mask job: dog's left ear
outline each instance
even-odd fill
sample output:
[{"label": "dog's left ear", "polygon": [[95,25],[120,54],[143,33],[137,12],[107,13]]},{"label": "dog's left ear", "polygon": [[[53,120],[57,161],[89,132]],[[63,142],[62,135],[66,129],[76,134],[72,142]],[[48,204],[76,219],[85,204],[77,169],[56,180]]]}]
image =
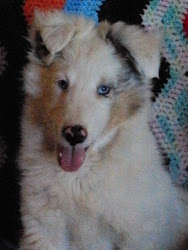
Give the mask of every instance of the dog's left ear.
[{"label": "dog's left ear", "polygon": [[127,58],[139,73],[149,79],[156,77],[158,77],[159,73],[160,60],[161,38],[159,31],[151,32],[146,31],[145,29],[139,26],[135,25],[128,25],[122,22],[118,22],[112,25],[105,23],[101,23],[100,32],[104,38],[108,41],[112,43],[112,44],[120,55],[122,57]]}]

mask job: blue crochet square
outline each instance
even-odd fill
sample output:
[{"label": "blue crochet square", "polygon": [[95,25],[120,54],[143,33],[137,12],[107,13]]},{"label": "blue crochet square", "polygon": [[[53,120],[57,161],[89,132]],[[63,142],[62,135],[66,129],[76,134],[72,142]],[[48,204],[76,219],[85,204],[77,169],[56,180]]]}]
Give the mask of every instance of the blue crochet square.
[{"label": "blue crochet square", "polygon": [[91,19],[97,23],[98,21],[98,16],[97,11],[101,10],[100,9],[100,7],[105,0],[67,0],[65,6],[63,10],[64,11],[69,14],[78,15],[82,15],[86,18],[87,18]]}]

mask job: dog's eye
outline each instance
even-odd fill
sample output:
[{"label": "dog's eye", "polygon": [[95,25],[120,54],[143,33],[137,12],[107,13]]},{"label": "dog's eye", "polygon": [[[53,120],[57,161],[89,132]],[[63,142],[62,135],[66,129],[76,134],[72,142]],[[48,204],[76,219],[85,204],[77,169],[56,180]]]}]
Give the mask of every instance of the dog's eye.
[{"label": "dog's eye", "polygon": [[67,89],[69,84],[68,83],[66,80],[58,80],[57,82],[59,87],[63,90],[66,90]]},{"label": "dog's eye", "polygon": [[104,95],[105,97],[108,93],[109,95],[109,93],[111,89],[109,86],[104,85],[100,85],[97,90],[97,91],[99,95]]}]

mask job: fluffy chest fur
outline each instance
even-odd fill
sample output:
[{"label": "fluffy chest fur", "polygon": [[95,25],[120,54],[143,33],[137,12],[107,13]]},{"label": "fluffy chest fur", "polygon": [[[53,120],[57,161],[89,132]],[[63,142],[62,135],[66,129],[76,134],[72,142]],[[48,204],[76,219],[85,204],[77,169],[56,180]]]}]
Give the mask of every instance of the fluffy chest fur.
[{"label": "fluffy chest fur", "polygon": [[[102,147],[100,151],[96,151],[95,148],[89,152],[84,164],[79,172],[71,173],[63,172],[57,165],[55,155],[48,155],[43,152],[37,153],[37,161],[35,153],[37,149],[35,143],[33,148],[33,138],[30,139],[31,144],[27,151],[30,153],[25,155],[25,177],[22,182],[23,190],[23,214],[28,210],[24,205],[24,199],[29,199],[30,207],[30,212],[34,218],[40,217],[41,222],[51,226],[55,233],[55,239],[59,235],[60,240],[55,249],[65,249],[65,245],[70,246],[70,240],[78,247],[84,247],[89,249],[90,244],[93,243],[93,250],[97,247],[106,249],[110,249],[115,245],[128,249],[140,247],[147,249],[172,246],[172,242],[178,242],[182,232],[185,230],[187,221],[180,225],[180,223],[185,210],[171,181],[168,174],[161,165],[161,160],[158,154],[154,139],[147,127],[142,126],[142,118],[137,118],[112,135],[113,141],[106,147]],[[165,230],[169,232],[168,236],[163,237]],[[138,122],[137,128],[132,126],[134,122]],[[66,240],[62,242],[63,234]],[[96,245],[96,239],[101,239]],[[31,128],[27,128],[32,132]]]}]

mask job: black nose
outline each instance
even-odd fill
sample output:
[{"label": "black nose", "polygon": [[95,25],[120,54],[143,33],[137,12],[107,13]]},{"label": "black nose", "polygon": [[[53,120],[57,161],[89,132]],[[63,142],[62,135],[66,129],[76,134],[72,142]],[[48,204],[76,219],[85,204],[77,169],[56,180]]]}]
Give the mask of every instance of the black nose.
[{"label": "black nose", "polygon": [[79,143],[83,143],[87,136],[87,132],[83,127],[79,125],[77,125],[73,126],[65,127],[62,132],[64,137],[69,143],[72,146],[74,146]]}]

